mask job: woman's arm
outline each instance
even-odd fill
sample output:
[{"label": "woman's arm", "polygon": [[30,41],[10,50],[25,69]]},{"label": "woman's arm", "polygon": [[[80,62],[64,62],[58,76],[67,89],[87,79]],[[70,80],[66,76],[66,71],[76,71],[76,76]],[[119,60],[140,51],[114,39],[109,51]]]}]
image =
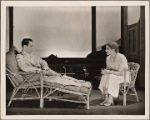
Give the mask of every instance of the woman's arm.
[{"label": "woman's arm", "polygon": [[118,63],[119,65],[120,63],[119,68],[118,70],[112,69],[110,69],[108,62],[110,60],[106,59],[108,60],[107,63],[107,68],[102,70],[102,74],[112,74],[116,75],[121,76],[123,75],[125,70],[128,70],[128,63],[126,57],[123,55],[120,56],[120,61]]},{"label": "woman's arm", "polygon": [[118,76],[122,76],[124,72],[123,70],[121,71],[119,71],[106,69],[104,71],[105,74],[113,74]]}]

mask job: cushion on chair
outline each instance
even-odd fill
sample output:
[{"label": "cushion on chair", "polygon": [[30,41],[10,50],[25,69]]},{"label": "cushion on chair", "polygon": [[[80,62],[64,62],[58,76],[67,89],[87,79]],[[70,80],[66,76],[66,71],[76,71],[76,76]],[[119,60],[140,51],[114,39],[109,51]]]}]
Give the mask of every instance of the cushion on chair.
[{"label": "cushion on chair", "polygon": [[40,86],[41,85],[40,81],[32,81],[31,83],[33,84],[28,83],[30,82],[25,82],[23,86],[26,87],[32,87],[33,85],[36,86]]},{"label": "cushion on chair", "polygon": [[10,75],[11,79],[16,86],[19,86],[24,80],[23,76],[18,74],[16,76]]},{"label": "cushion on chair", "polygon": [[89,93],[89,89],[91,89],[86,87],[81,87],[80,92],[85,93]]},{"label": "cushion on chair", "polygon": [[12,46],[8,52],[6,54],[6,67],[10,70],[15,73],[19,71],[19,67],[16,59],[16,54],[14,53],[18,52],[15,46]]},{"label": "cushion on chair", "polygon": [[[16,47],[14,46],[12,46],[8,52],[6,54],[6,68],[10,70],[11,72],[16,73],[20,70],[16,59],[16,54],[18,51]],[[10,75],[12,81],[16,86],[20,85],[20,82],[21,84],[24,80],[22,76],[20,75],[15,75],[17,76]]]}]

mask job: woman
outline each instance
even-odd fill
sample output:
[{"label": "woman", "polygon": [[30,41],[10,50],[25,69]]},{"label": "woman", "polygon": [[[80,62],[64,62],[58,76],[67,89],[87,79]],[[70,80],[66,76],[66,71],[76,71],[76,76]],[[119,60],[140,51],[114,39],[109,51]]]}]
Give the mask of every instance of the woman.
[{"label": "woman", "polygon": [[[119,84],[123,82],[124,80],[124,70],[128,70],[128,63],[126,58],[123,54],[119,53],[119,48],[118,50],[119,45],[115,42],[112,42],[106,45],[106,50],[105,50],[108,56],[107,55],[106,62],[106,69],[102,69],[101,71],[102,75],[101,81],[99,87],[99,88],[102,92],[103,95],[105,95],[105,100],[99,105],[109,106],[114,104],[113,98],[117,98],[119,93]],[[127,73],[128,78],[129,78],[129,73]],[[130,80],[127,80],[127,81],[128,82]]]}]

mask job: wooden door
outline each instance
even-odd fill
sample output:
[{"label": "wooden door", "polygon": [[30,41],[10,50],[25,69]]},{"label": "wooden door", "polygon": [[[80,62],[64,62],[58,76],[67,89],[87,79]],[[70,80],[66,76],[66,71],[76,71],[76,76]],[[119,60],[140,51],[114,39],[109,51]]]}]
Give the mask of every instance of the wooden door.
[{"label": "wooden door", "polygon": [[134,23],[136,24],[133,24],[127,27],[127,44],[126,48],[127,54],[128,52],[127,58],[129,62],[134,62],[139,63],[139,58],[140,54],[139,47],[140,42],[139,41],[139,23]]},{"label": "wooden door", "polygon": [[134,24],[128,26],[127,23],[127,6],[122,6],[121,9],[121,42],[122,52],[127,58],[129,62],[136,62],[140,64],[140,70],[139,70],[137,79],[136,86],[141,88],[145,88],[145,6],[141,6],[140,13],[140,19],[138,23],[134,23]]}]

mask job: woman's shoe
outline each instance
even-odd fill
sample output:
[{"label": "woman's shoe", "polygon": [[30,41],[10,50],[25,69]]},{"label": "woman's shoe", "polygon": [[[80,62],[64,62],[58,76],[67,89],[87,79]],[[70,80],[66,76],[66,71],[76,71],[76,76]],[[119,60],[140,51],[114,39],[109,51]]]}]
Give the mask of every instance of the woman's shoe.
[{"label": "woman's shoe", "polygon": [[108,100],[108,95],[105,95],[105,100],[98,105],[103,106]]},{"label": "woman's shoe", "polygon": [[108,100],[104,105],[104,106],[108,107],[109,106],[114,105],[114,103],[113,98],[110,94]]},{"label": "woman's shoe", "polygon": [[107,102],[103,105],[107,107],[114,105],[114,103],[112,102]]},{"label": "woman's shoe", "polygon": [[107,102],[106,98],[104,101],[100,103],[100,106],[102,106]]}]

